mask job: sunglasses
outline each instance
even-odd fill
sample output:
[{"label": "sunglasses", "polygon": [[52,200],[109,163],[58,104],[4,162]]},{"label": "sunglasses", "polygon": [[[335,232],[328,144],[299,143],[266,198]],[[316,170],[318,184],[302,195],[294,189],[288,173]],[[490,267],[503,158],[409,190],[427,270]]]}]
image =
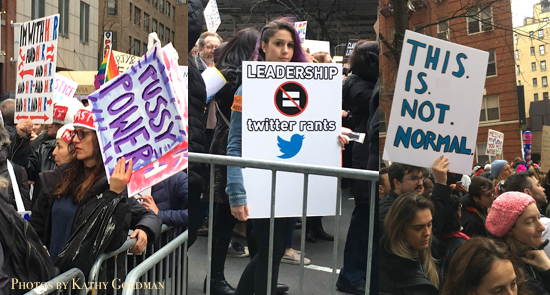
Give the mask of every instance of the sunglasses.
[{"label": "sunglasses", "polygon": [[96,132],[94,131],[86,131],[83,129],[79,129],[81,130],[75,130],[71,131],[71,139],[74,139],[75,135],[80,139],[78,140],[82,140],[90,133]]}]

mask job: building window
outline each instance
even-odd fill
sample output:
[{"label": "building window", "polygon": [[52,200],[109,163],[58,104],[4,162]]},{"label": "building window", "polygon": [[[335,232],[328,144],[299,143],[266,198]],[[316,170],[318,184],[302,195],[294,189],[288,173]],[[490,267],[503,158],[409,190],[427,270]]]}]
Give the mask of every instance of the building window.
[{"label": "building window", "polygon": [[175,10],[175,6],[172,6],[172,20],[175,21],[175,13],[176,15]]},{"label": "building window", "polygon": [[166,43],[170,43],[170,30],[167,26],[166,29],[165,35],[166,41]]},{"label": "building window", "polygon": [[152,32],[157,32],[157,20],[153,19],[152,24]]},{"label": "building window", "polygon": [[425,30],[424,24],[416,24],[418,25],[414,25],[414,31],[418,33],[426,35]]},{"label": "building window", "polygon": [[543,77],[542,78],[542,85],[543,87],[547,87],[548,85],[547,81],[547,77],[545,76]]},{"label": "building window", "polygon": [[519,51],[517,50],[515,50],[515,59],[519,59]]},{"label": "building window", "polygon": [[545,61],[541,61],[540,67],[541,71],[546,71],[546,63]]},{"label": "building window", "polygon": [[158,6],[158,0],[153,0],[153,5],[156,9]]},{"label": "building window", "polygon": [[534,96],[534,101],[538,101],[539,100],[538,93],[535,93]]},{"label": "building window", "polygon": [[168,17],[169,18],[170,18],[171,10],[171,6],[170,2],[166,2],[166,14]]},{"label": "building window", "polygon": [[148,48],[147,43],[144,42],[143,45],[143,54],[147,53],[148,52]]},{"label": "building window", "polygon": [[175,44],[175,33],[176,32],[172,31],[172,43]]},{"label": "building window", "polygon": [[130,23],[132,21],[133,5],[132,3],[128,4],[130,5],[129,15],[129,19]]},{"label": "building window", "polygon": [[537,79],[538,78],[533,78],[533,86],[536,87],[538,86]]},{"label": "building window", "polygon": [[32,0],[31,11],[31,19],[36,19],[41,18],[45,16],[45,0]]},{"label": "building window", "polygon": [[141,17],[141,9],[136,6],[135,8],[134,23],[138,25],[140,25]]},{"label": "building window", "polygon": [[520,67],[521,66],[517,65],[517,74],[518,74],[522,73],[520,71]]},{"label": "building window", "polygon": [[521,86],[521,80],[518,80],[518,86]]},{"label": "building window", "polygon": [[536,71],[536,63],[534,62],[531,63],[532,67],[532,71]]},{"label": "building window", "polygon": [[447,20],[439,23],[437,29],[438,29],[437,38],[449,41],[449,31],[448,20]]},{"label": "building window", "polygon": [[494,49],[488,51],[489,53],[489,59],[488,63],[487,72],[486,76],[493,76],[497,74],[496,59],[496,52]]},{"label": "building window", "polygon": [[538,31],[538,38],[540,39],[544,39],[544,34],[542,29],[541,29],[539,30]]},{"label": "building window", "polygon": [[514,43],[517,44],[518,44],[518,36],[516,33],[514,36]]},{"label": "building window", "polygon": [[542,19],[544,20],[542,21],[548,21],[550,19],[546,17]]},{"label": "building window", "polygon": [[492,8],[493,7],[489,6],[482,10],[478,7],[475,7],[468,10],[467,25],[468,23],[468,34],[472,34],[475,33],[488,31],[493,30],[493,19]]},{"label": "building window", "polygon": [[383,133],[387,132],[386,125],[386,115],[384,111],[380,111],[382,112],[379,112],[379,133]]},{"label": "building window", "polygon": [[535,51],[534,47],[530,47],[530,52],[531,56],[534,56],[535,55]]},{"label": "building window", "polygon": [[164,0],[160,0],[159,5],[159,11],[162,13],[164,13]]},{"label": "building window", "polygon": [[134,39],[134,50],[133,54],[137,56],[140,56],[141,43],[140,40],[136,39]]},{"label": "building window", "polygon": [[492,163],[495,159],[496,161],[496,156],[488,155],[486,153],[487,142],[477,142],[476,147],[476,154],[477,158],[476,162],[480,163],[484,163],[488,161]]},{"label": "building window", "polygon": [[529,36],[531,40],[534,39],[534,33],[535,32],[531,31],[529,32]]},{"label": "building window", "polygon": [[545,53],[545,47],[544,45],[540,45],[539,47],[540,55],[544,55]]},{"label": "building window", "polygon": [[58,3],[58,11],[60,15],[59,26],[59,35],[61,36],[68,37],[69,35],[69,0],[59,0]]},{"label": "building window", "polygon": [[145,13],[144,14],[144,30],[147,32],[149,32],[149,18],[150,18],[149,14]]},{"label": "building window", "polygon": [[130,53],[131,53],[132,45],[132,38],[133,37],[129,36],[129,44],[128,42],[129,49],[125,52]]},{"label": "building window", "polygon": [[89,15],[90,5],[84,2],[80,2],[80,42],[87,44],[89,41],[89,26],[90,22]]},{"label": "building window", "polygon": [[108,0],[107,4],[108,10],[108,15],[117,15],[118,11],[118,0]]},{"label": "building window", "polygon": [[543,95],[543,100],[548,100],[548,92],[544,92]]},{"label": "building window", "polygon": [[112,49],[114,50],[118,50],[117,47],[117,32],[115,31],[111,31],[112,33]]},{"label": "building window", "polygon": [[498,95],[487,95],[483,97],[481,110],[480,117],[480,122],[492,121],[501,119],[500,118],[499,113],[499,102]]},{"label": "building window", "polygon": [[165,28],[163,24],[161,23],[159,23],[159,33],[158,31],[159,36],[159,40],[164,41],[164,28]]}]

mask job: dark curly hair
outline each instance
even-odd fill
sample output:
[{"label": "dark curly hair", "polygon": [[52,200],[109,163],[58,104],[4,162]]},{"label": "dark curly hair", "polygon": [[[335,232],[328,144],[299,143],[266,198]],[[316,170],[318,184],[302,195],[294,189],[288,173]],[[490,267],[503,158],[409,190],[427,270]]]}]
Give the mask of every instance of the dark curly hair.
[{"label": "dark curly hair", "polygon": [[461,221],[459,215],[459,211],[460,203],[459,198],[455,195],[451,195],[451,196],[448,202],[446,215],[441,234],[453,233],[461,230]]}]

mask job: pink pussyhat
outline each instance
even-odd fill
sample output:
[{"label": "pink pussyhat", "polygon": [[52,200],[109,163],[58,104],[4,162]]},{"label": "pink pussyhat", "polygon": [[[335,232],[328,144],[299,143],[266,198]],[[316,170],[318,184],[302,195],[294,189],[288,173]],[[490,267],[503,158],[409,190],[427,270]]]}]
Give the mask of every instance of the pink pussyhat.
[{"label": "pink pussyhat", "polygon": [[529,195],[519,192],[507,192],[500,195],[493,203],[491,207],[491,210],[486,220],[486,227],[489,232],[496,237],[502,237],[507,234],[519,217],[531,203],[535,203],[535,200]]}]

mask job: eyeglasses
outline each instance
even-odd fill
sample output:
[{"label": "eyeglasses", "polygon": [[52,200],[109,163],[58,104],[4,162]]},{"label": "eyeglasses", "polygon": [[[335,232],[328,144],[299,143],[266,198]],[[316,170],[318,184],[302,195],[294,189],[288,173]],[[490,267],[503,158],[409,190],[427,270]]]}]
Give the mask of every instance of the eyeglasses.
[{"label": "eyeglasses", "polygon": [[79,129],[81,130],[75,130],[71,131],[71,139],[74,139],[75,135],[80,139],[78,140],[83,140],[89,133],[96,132],[94,131],[86,131],[83,129]]},{"label": "eyeglasses", "polygon": [[419,177],[421,178],[417,177],[408,177],[406,178],[402,178],[405,180],[411,180],[413,183],[418,184],[421,180],[423,183],[424,179],[425,178]]}]

